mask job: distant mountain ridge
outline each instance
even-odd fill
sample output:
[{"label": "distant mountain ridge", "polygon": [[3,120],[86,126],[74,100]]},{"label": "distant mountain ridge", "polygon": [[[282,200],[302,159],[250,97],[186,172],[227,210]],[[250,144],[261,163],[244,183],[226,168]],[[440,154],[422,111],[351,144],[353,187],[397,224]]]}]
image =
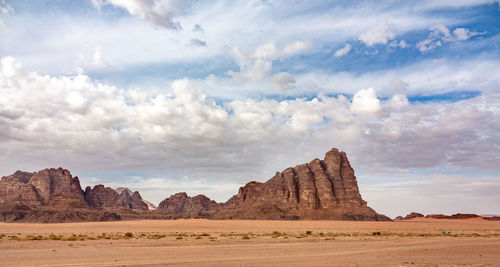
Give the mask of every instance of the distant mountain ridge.
[{"label": "distant mountain ridge", "polygon": [[285,169],[266,182],[262,183],[253,181],[240,188],[237,194],[224,203],[218,203],[203,195],[190,197],[184,192],[175,194],[161,202],[157,208],[152,204],[144,200],[138,192],[133,192],[127,188],[119,187],[115,190],[104,185],[88,186],[83,192],[78,177],[72,177],[69,171],[61,168],[55,169],[46,169],[32,173],[18,171],[11,175],[2,177],[0,181],[0,221],[60,222],[73,221],[90,221],[151,218],[158,219],[187,218],[231,219],[304,219],[313,220],[317,219],[352,220],[391,220],[386,216],[376,213],[361,197],[354,172],[345,153],[336,149],[332,149],[325,154],[324,160],[315,159],[310,162]]},{"label": "distant mountain ridge", "polygon": [[500,216],[494,215],[485,215],[469,214],[457,213],[452,215],[436,214],[432,214],[424,215],[420,213],[413,212],[404,217],[400,216],[396,216],[395,220],[405,220],[422,219],[443,219],[462,220],[473,219],[494,220],[500,220]]}]

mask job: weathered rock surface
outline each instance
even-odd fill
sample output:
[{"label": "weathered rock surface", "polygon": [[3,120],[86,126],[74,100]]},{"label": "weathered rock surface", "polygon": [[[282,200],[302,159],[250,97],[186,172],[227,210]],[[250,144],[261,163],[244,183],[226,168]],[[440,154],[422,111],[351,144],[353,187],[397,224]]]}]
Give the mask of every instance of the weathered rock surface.
[{"label": "weathered rock surface", "polygon": [[[127,192],[131,195],[135,194],[129,189],[124,187],[119,187],[115,190],[118,194],[122,194],[124,190],[125,191],[129,191]],[[141,200],[145,203],[147,204],[148,210],[156,210],[157,208],[157,206],[150,202],[144,199]]]},{"label": "weathered rock surface", "polygon": [[367,204],[361,197],[354,172],[344,152],[340,152],[335,148],[326,153],[324,160],[314,159],[310,163],[298,165],[292,168],[288,168],[281,172],[277,172],[274,177],[264,183],[256,182],[251,182],[240,188],[238,194],[229,199],[213,217],[217,219],[327,219],[350,220],[391,220],[387,217],[379,214],[367,206]]},{"label": "weathered rock surface", "polygon": [[132,192],[126,188],[113,189],[102,185],[86,188],[85,193],[81,188],[78,177],[72,177],[69,171],[62,169],[47,169],[32,173],[18,171],[12,175],[3,177],[0,181],[0,221],[60,222],[73,221],[85,221],[152,218],[157,219],[190,218],[235,219],[324,219],[347,220],[391,220],[387,217],[376,213],[361,197],[354,172],[344,152],[333,149],[327,152],[323,160],[315,159],[308,163],[295,166],[276,173],[274,177],[264,183],[251,182],[239,189],[238,194],[229,199],[226,203],[218,203],[201,194],[191,198],[185,193],[177,193],[159,203],[158,210],[150,211],[153,205],[143,200],[138,192]]},{"label": "weathered rock surface", "polygon": [[78,177],[72,177],[69,171],[61,168],[56,169],[45,169],[34,173],[30,173],[18,171],[12,175],[3,177],[0,181],[0,204],[15,204],[31,206],[61,206],[86,207]]},{"label": "weathered rock surface", "polygon": [[172,214],[176,218],[209,218],[215,214],[220,208],[221,204],[217,203],[216,202],[201,194],[194,197],[189,197],[185,192],[181,192],[173,195],[166,199],[161,202],[158,206],[158,211],[164,211],[168,214]]},{"label": "weathered rock surface", "polygon": [[142,199],[141,195],[137,191],[131,194],[129,190],[120,190],[121,194],[109,187],[105,187],[104,185],[96,185],[92,190],[90,186],[86,187],[85,194],[84,192],[85,200],[89,206],[95,208],[102,208],[106,209],[121,208],[121,207],[125,208],[143,210],[148,210],[148,206]]}]

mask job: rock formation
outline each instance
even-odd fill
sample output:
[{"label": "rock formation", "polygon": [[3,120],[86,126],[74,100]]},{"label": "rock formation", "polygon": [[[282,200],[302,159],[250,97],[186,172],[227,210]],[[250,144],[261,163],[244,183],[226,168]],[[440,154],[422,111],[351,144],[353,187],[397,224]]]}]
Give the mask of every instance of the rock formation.
[{"label": "rock formation", "polygon": [[173,195],[168,198],[164,200],[159,204],[158,209],[174,216],[174,218],[209,218],[217,212],[220,208],[220,204],[219,204],[205,196],[201,194],[194,197],[189,197],[185,192],[181,192]]},{"label": "rock formation", "polygon": [[222,219],[327,219],[352,220],[391,220],[387,217],[379,214],[367,206],[366,202],[361,198],[354,172],[344,152],[340,152],[335,148],[326,153],[324,160],[314,159],[310,163],[298,165],[292,168],[288,168],[281,172],[277,172],[274,177],[264,183],[256,182],[251,182],[240,188],[238,194],[234,196],[225,203],[220,211],[215,214],[213,218]]},{"label": "rock formation", "polygon": [[[124,187],[119,187],[115,190],[118,194],[122,194],[123,191],[129,191],[127,192],[131,195],[135,194],[129,189]],[[144,199],[141,200],[147,205],[149,211],[150,210],[156,210],[157,208],[157,206],[150,202]]]},{"label": "rock formation", "polygon": [[114,213],[91,210],[85,201],[83,192],[80,185],[78,177],[72,177],[69,171],[61,168],[56,169],[52,168],[32,173],[17,171],[13,175],[2,177],[0,181],[0,221],[10,222],[14,221],[27,222],[55,222],[88,221],[119,220],[120,216]]},{"label": "rock formation", "polygon": [[72,177],[69,171],[61,168],[57,169],[46,169],[33,173],[17,171],[12,175],[3,177],[0,181],[0,204],[9,204],[33,206],[59,206],[63,205],[77,207],[86,207],[78,177]]},{"label": "rock formation", "polygon": [[252,181],[240,188],[237,194],[224,203],[217,203],[203,195],[190,197],[185,193],[174,194],[160,203],[157,210],[151,211],[153,205],[143,199],[137,191],[133,192],[126,188],[113,189],[102,185],[91,186],[82,191],[78,177],[72,177],[69,171],[61,168],[55,169],[47,169],[32,173],[18,171],[12,175],[3,177],[0,181],[0,221],[59,222],[71,221],[137,219],[198,218],[225,219],[324,219],[347,220],[391,220],[373,211],[361,197],[354,172],[344,152],[333,149],[327,152],[323,160],[315,159],[308,163],[295,166],[276,173],[274,177],[264,183]]},{"label": "rock formation", "polygon": [[96,185],[92,190],[90,186],[87,186],[84,194],[85,200],[90,207],[99,208],[110,209],[123,207],[124,208],[143,210],[148,210],[148,206],[137,191],[131,194],[129,189],[124,190],[120,190],[121,194],[109,187],[105,187],[102,185]]},{"label": "rock formation", "polygon": [[465,220],[469,219],[488,220],[500,220],[500,216],[489,215],[491,216],[485,215],[469,214],[465,214],[459,213],[451,215],[437,214],[429,214],[424,216],[424,215],[420,213],[412,212],[405,217],[403,218],[402,216],[398,216],[395,220],[409,220],[417,218],[434,219],[446,219]]},{"label": "rock formation", "polygon": [[425,216],[425,218],[438,219],[472,219],[481,218],[483,217],[476,214],[464,214],[458,213],[450,216],[441,214],[430,214]]},{"label": "rock formation", "polygon": [[424,215],[420,213],[412,212],[411,213],[404,217],[403,220],[408,220],[416,218],[420,218],[424,217]]}]

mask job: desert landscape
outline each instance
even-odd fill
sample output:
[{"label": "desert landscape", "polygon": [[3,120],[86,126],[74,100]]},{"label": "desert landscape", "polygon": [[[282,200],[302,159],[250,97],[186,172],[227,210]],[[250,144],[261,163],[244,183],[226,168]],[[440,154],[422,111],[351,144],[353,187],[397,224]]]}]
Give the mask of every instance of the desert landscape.
[{"label": "desert landscape", "polygon": [[385,222],[345,221],[217,220],[195,219],[68,223],[62,224],[36,224],[0,223],[0,266],[166,266],[274,266],[278,265],[295,266],[367,265],[374,266],[413,266],[460,265],[495,266],[500,262],[500,221],[488,221],[481,219],[469,219],[459,220],[418,218],[404,221]]},{"label": "desert landscape", "polygon": [[414,212],[394,220],[371,209],[361,197],[354,172],[345,153],[333,148],[326,153],[323,160],[318,159],[286,169],[264,183],[252,181],[239,189],[238,193],[224,203],[218,203],[202,195],[191,197],[183,192],[172,195],[161,202],[158,207],[142,198],[139,192],[133,192],[126,188],[112,188],[99,185],[82,190],[78,177],[73,177],[67,169],[46,169],[32,173],[19,171],[0,179],[0,248],[1,266],[162,266],[166,265],[199,266],[273,266],[378,265],[495,264],[500,261],[500,217],[471,214],[455,214],[450,216],[439,214],[424,215]]},{"label": "desert landscape", "polygon": [[336,1],[271,0],[0,0],[0,266],[415,266],[500,266],[500,0],[379,0]]}]

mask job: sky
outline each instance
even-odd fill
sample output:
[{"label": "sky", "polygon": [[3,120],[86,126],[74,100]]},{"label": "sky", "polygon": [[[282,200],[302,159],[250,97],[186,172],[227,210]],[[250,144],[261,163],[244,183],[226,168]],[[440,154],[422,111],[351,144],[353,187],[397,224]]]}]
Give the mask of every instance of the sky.
[{"label": "sky", "polygon": [[500,0],[347,1],[196,0],[0,0],[0,176],[11,174],[17,170],[34,171],[50,167],[64,167],[80,178],[82,186],[101,184],[112,187],[125,186],[139,191],[145,199],[157,203],[174,193],[184,191],[191,195],[203,194],[220,202],[225,201],[251,180],[265,182],[277,171],[319,158],[333,147],[346,152],[356,173],[362,197],[377,211],[392,217],[412,212],[452,214],[456,212],[500,215]]}]

